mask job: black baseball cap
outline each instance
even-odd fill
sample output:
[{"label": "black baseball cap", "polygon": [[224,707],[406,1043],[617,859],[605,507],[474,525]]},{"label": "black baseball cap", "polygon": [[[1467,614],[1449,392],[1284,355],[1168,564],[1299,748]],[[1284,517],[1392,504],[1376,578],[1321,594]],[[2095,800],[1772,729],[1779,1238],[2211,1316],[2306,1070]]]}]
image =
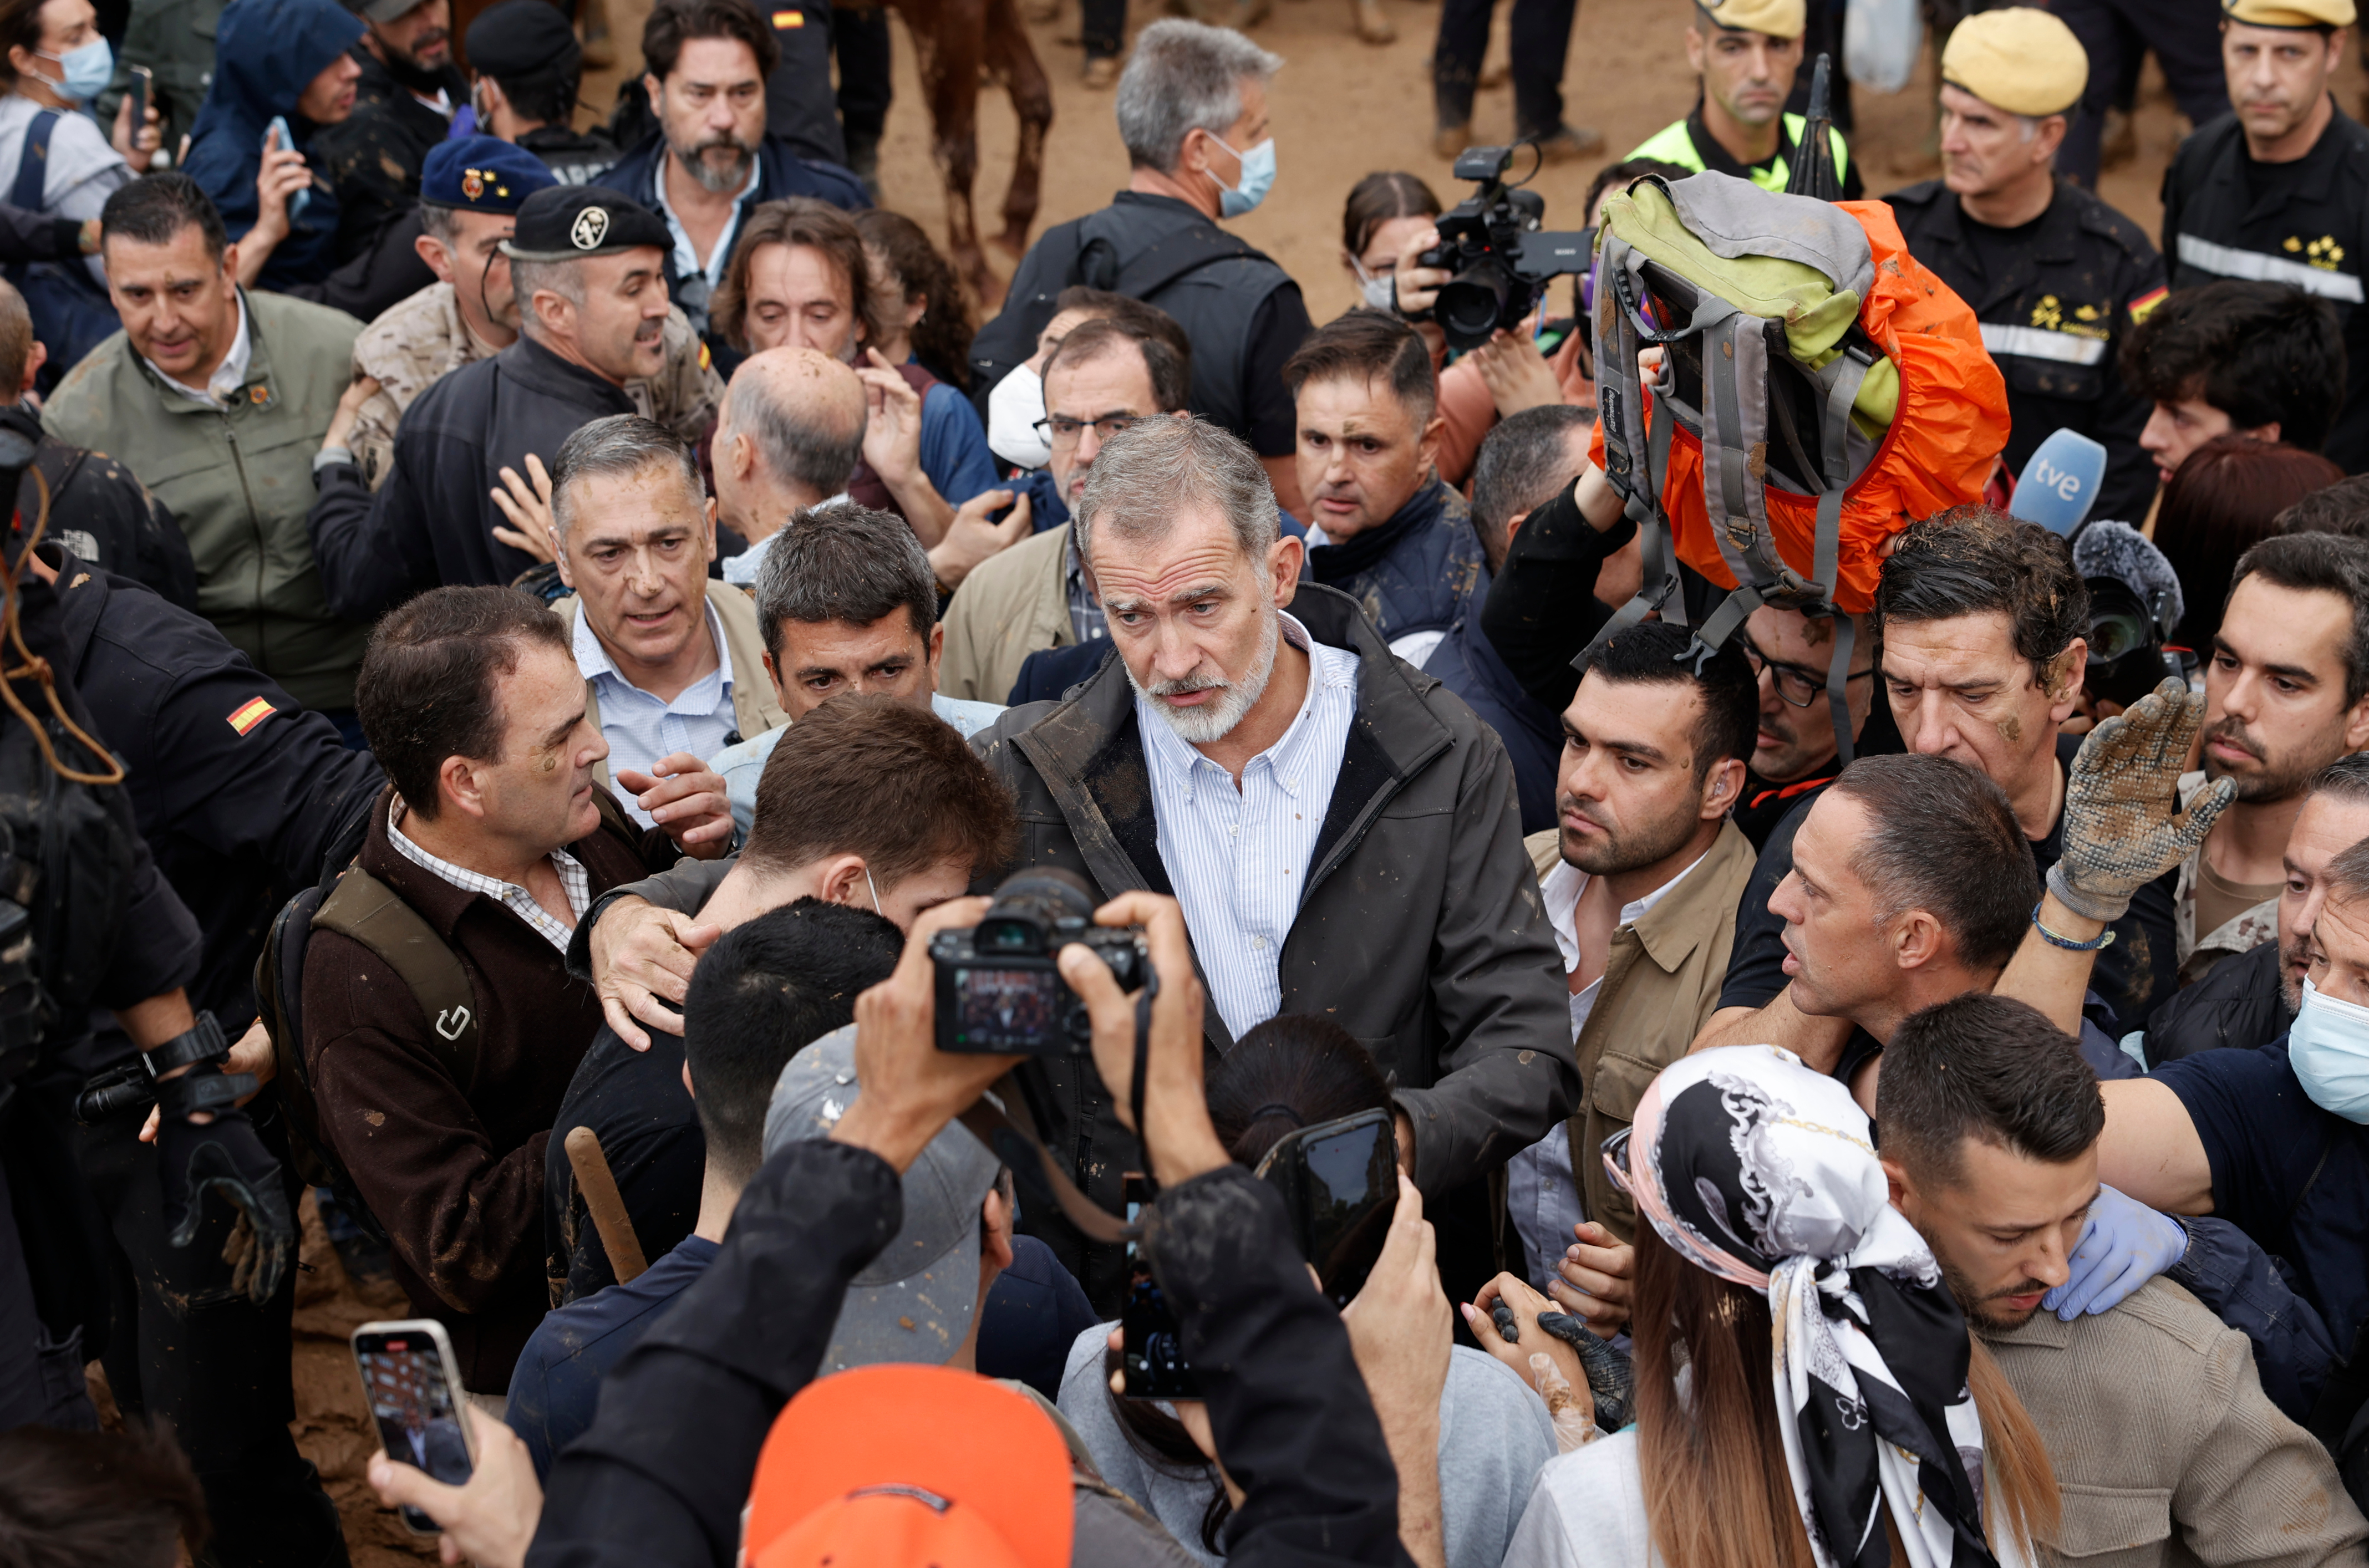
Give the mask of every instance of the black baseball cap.
[{"label": "black baseball cap", "polygon": [[479,14],[467,27],[464,39],[466,57],[473,69],[504,82],[574,77],[581,65],[582,49],[564,11],[547,0],[503,0]]},{"label": "black baseball cap", "polygon": [[655,213],[616,190],[598,186],[558,185],[534,192],[519,207],[513,236],[500,244],[501,252],[514,260],[546,262],[589,258],[648,246],[670,251],[674,242],[664,223]]}]

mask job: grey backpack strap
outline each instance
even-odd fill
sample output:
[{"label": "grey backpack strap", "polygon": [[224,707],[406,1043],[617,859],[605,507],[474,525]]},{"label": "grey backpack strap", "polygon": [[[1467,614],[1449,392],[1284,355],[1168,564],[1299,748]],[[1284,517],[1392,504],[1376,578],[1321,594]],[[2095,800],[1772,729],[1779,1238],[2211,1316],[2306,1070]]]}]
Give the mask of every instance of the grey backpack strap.
[{"label": "grey backpack strap", "polygon": [[347,871],[313,917],[313,929],[331,931],[357,942],[392,968],[413,994],[431,1027],[433,1049],[456,1083],[465,1090],[474,1079],[481,1032],[473,984],[457,956],[424,919],[388,887],[358,866]]}]

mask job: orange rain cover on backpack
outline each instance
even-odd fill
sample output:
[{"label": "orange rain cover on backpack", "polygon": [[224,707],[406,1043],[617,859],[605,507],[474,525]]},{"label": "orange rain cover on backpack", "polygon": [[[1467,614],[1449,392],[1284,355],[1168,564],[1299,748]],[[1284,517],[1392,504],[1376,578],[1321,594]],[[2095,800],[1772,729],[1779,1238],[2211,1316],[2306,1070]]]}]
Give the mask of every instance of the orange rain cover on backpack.
[{"label": "orange rain cover on backpack", "polygon": [[[1859,315],[1860,326],[1899,370],[1900,401],[1885,438],[1860,478],[1846,487],[1833,599],[1848,612],[1870,611],[1888,536],[1951,506],[1978,500],[2008,433],[2009,418],[2003,378],[1983,345],[1975,315],[1950,287],[1911,257],[1888,203],[1863,200],[1835,203],[1866,230],[1874,263],[1875,283]],[[1681,426],[1673,433],[1662,496],[1678,559],[1716,585],[1732,589],[1736,583],[1711,534],[1704,497],[1704,467],[1700,438]],[[1785,561],[1806,578],[1813,573],[1816,498],[1771,486],[1766,492],[1770,533]],[[1600,424],[1591,444],[1591,459],[1601,468],[1605,459]]]}]

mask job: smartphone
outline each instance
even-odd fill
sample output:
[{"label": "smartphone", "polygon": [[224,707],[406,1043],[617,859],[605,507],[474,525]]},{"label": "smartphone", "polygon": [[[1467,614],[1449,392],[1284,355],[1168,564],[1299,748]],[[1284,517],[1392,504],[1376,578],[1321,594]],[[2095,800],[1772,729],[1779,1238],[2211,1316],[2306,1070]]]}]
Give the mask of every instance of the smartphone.
[{"label": "smartphone", "polygon": [[[1157,1400],[1200,1399],[1199,1378],[1184,1356],[1176,1321],[1136,1240],[1127,1242],[1128,1284],[1121,1312],[1123,1390],[1127,1398]],[[1149,1185],[1141,1173],[1124,1173],[1122,1183],[1127,1219],[1131,1227],[1139,1220],[1143,1205],[1149,1200]]]},{"label": "smartphone", "polygon": [[[474,1450],[464,1410],[466,1400],[448,1335],[441,1324],[430,1320],[366,1322],[352,1333],[351,1343],[366,1401],[383,1449],[392,1459],[411,1464],[438,1480],[454,1485],[465,1483],[474,1470]],[[441,1531],[429,1516],[406,1505],[399,1510],[404,1523],[415,1535],[432,1536]]]},{"label": "smartphone", "polygon": [[[267,152],[274,150],[285,151],[292,149],[292,133],[284,116],[274,116],[268,125],[263,145]],[[309,203],[311,192],[309,187],[297,191],[288,199],[286,205],[288,218],[292,224],[300,217]]]},{"label": "smartphone", "polygon": [[131,104],[130,125],[135,138],[145,123],[145,112],[148,107],[154,73],[146,66],[133,65],[128,68],[129,77],[126,93]]},{"label": "smartphone", "polygon": [[1253,1172],[1281,1192],[1298,1247],[1316,1272],[1322,1290],[1338,1306],[1345,1307],[1366,1282],[1387,1238],[1397,1203],[1397,1153],[1392,1109],[1377,1108],[1296,1131],[1276,1144]]}]

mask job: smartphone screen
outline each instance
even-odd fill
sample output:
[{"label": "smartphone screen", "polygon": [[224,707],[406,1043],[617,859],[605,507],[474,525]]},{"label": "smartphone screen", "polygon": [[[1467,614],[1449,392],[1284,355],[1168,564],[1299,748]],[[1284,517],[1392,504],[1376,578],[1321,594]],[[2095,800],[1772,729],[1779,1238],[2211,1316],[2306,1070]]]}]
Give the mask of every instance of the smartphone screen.
[{"label": "smartphone screen", "polygon": [[133,66],[130,68],[127,93],[132,102],[131,127],[135,136],[143,125],[152,73],[146,67]]},{"label": "smartphone screen", "polygon": [[[1202,1397],[1197,1374],[1184,1356],[1177,1322],[1137,1242],[1126,1243],[1129,1277],[1121,1314],[1123,1373],[1126,1397],[1140,1399],[1197,1399]],[[1130,1173],[1122,1177],[1127,1223],[1136,1224],[1148,1194],[1143,1176]]]},{"label": "smartphone screen", "polygon": [[1302,1219],[1305,1251],[1328,1297],[1344,1307],[1356,1295],[1378,1261],[1396,1208],[1396,1150],[1392,1127],[1386,1114],[1355,1119],[1336,1132],[1313,1127],[1300,1143]]},{"label": "smartphone screen", "polygon": [[[353,1335],[353,1346],[365,1393],[381,1442],[391,1459],[415,1466],[438,1480],[455,1485],[465,1483],[474,1469],[462,1411],[457,1408],[443,1339],[431,1323],[367,1325]],[[400,1510],[406,1527],[418,1533],[435,1533],[439,1528],[429,1516],[407,1507]]]}]

